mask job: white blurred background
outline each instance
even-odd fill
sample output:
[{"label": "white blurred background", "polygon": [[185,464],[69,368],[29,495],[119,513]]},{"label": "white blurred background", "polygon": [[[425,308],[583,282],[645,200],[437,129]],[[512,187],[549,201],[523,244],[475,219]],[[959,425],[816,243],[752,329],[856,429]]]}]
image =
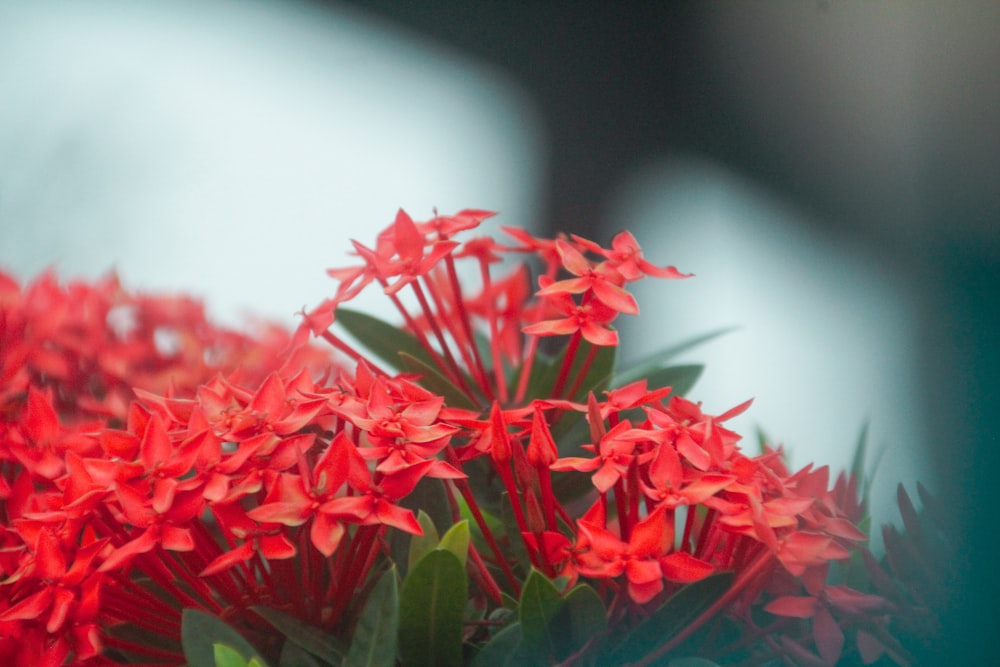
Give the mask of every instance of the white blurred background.
[{"label": "white blurred background", "polygon": [[356,11],[329,12],[303,3],[220,0],[142,3],[81,0],[72,2],[4,2],[0,12],[0,266],[26,278],[52,265],[64,276],[95,276],[115,268],[128,286],[162,290],[184,290],[203,295],[212,313],[233,322],[249,312],[292,323],[292,314],[331,295],[336,284],[324,275],[325,268],[349,264],[350,237],[369,244],[402,206],[418,219],[471,207],[502,211],[507,224],[537,225],[538,185],[544,158],[535,111],[522,91],[498,72]]}]

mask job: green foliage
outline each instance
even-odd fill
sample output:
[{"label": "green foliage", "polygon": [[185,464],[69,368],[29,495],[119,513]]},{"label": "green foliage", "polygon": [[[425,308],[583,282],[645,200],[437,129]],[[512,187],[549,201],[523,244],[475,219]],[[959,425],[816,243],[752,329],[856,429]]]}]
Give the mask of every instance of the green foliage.
[{"label": "green foliage", "polygon": [[287,641],[283,644],[279,659],[279,667],[326,667],[328,663],[322,662],[315,656],[291,641]]},{"label": "green foliage", "polygon": [[468,584],[464,568],[456,555],[450,551],[437,549],[425,555],[410,571],[403,584],[399,602],[399,656],[405,667],[435,666],[448,667],[462,665],[462,634]]},{"label": "green foliage", "polygon": [[[668,368],[667,362],[673,359],[682,353],[735,330],[735,327],[729,327],[697,336],[667,348],[648,357],[622,371],[616,373],[612,386],[619,387],[644,378],[650,381],[648,386],[667,386],[655,384],[652,379],[658,371]],[[677,390],[678,395],[683,393]]]},{"label": "green foliage", "polygon": [[343,667],[392,667],[396,662],[400,610],[397,583],[397,574],[395,568],[389,568],[375,585],[361,614]]},{"label": "green foliage", "polygon": [[532,664],[532,657],[523,646],[521,624],[517,621],[501,629],[480,651],[471,662],[471,667],[520,667]]},{"label": "green foliage", "polygon": [[608,664],[623,664],[636,661],[649,654],[669,641],[707,610],[729,589],[733,582],[733,575],[730,571],[715,574],[685,586],[667,600],[664,604],[630,632],[626,637],[610,654]]},{"label": "green foliage", "polygon": [[[244,661],[235,665],[243,667],[251,660],[256,660],[254,667],[267,667],[267,664],[248,641],[234,629],[216,616],[194,609],[189,608],[182,611],[181,639],[184,655],[189,667],[217,667],[217,645],[223,645],[222,657],[227,660],[234,659],[231,653],[235,654],[235,659]],[[228,662],[218,667],[229,667],[234,663]]]},{"label": "green foliage", "polygon": [[434,366],[433,360],[414,335],[396,326],[364,313],[339,306],[336,311],[336,323],[340,325],[355,339],[382,361],[397,371],[407,371],[406,367],[400,355],[404,354],[429,366]]},{"label": "green foliage", "polygon": [[462,520],[451,527],[440,540],[437,548],[451,552],[457,557],[464,568],[467,562],[470,539],[469,521]]},{"label": "green foliage", "polygon": [[410,536],[410,543],[407,561],[407,572],[409,572],[420,559],[438,546],[439,540],[439,536],[433,519],[420,508],[417,512],[417,520],[423,531],[423,535],[414,535]]},{"label": "green foliage", "polygon": [[476,656],[473,665],[549,665],[565,659],[605,632],[607,625],[606,611],[603,603],[594,589],[584,583],[575,587],[565,595],[561,595],[557,586],[540,572],[533,569],[525,581],[520,598],[516,605],[518,619],[495,634]]},{"label": "green foliage", "polygon": [[339,665],[343,659],[346,651],[336,639],[321,629],[307,624],[293,616],[279,610],[260,606],[252,608],[254,612],[261,616],[285,637],[289,642],[293,643],[310,654],[332,665]]},{"label": "green foliage", "polygon": [[523,587],[519,607],[519,618],[522,629],[522,643],[529,653],[555,657],[556,651],[556,641],[553,635],[554,628],[549,625],[562,605],[562,600],[554,584],[540,572],[532,570]]},{"label": "green foliage", "polygon": [[213,644],[215,667],[261,667],[261,663],[257,658],[253,657],[248,660],[238,651],[231,647],[221,643]]}]

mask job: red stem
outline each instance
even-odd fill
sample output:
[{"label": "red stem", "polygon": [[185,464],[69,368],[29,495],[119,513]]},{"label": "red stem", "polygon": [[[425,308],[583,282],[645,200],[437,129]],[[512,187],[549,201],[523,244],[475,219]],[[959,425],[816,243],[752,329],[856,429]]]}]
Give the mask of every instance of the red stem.
[{"label": "red stem", "polygon": [[488,375],[476,344],[469,314],[465,304],[454,263],[454,258],[450,254],[444,259],[451,290],[453,294],[453,299],[466,340],[470,349],[460,348],[466,361],[470,368],[474,369],[479,385],[488,401],[492,401],[495,397],[488,381]]},{"label": "red stem", "polygon": [[488,263],[480,257],[480,270],[483,287],[483,292],[487,297],[486,302],[488,310],[487,315],[490,332],[490,350],[492,358],[494,378],[501,403],[505,404],[508,400],[508,393],[499,344],[498,320],[494,307],[494,301],[492,297],[492,286]]},{"label": "red stem", "polygon": [[572,334],[568,343],[560,370],[552,390],[552,396],[556,398],[564,397],[562,392],[576,356],[582,336],[579,329]]},{"label": "red stem", "polygon": [[[520,596],[520,587],[518,581],[506,560],[505,556],[496,541],[486,522],[466,480],[457,479],[452,481],[461,494],[495,557],[498,565],[503,571],[516,595]],[[448,449],[449,458],[454,458],[454,453]]]},{"label": "red stem", "polygon": [[[419,282],[415,281],[409,283],[414,292],[432,330],[437,339],[451,372],[452,377],[457,386],[475,403],[477,403],[475,396],[466,382],[464,376],[451,351],[438,324],[437,319],[432,311],[422,288]],[[446,364],[442,364],[443,371]]]},{"label": "red stem", "polygon": [[572,400],[577,394],[592,365],[599,347],[597,345],[591,345],[580,369],[576,376],[573,384],[569,392],[565,398]]}]

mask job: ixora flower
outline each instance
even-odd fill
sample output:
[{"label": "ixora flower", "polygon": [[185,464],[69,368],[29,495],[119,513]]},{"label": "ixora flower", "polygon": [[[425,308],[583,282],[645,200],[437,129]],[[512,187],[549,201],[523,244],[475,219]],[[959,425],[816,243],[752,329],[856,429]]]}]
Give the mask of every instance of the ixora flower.
[{"label": "ixora flower", "polygon": [[[0,663],[17,667],[144,665],[530,665],[773,664],[911,664],[910,638],[934,619],[905,556],[932,538],[903,491],[900,496],[907,533],[886,532],[889,556],[881,561],[866,550],[865,482],[858,463],[831,484],[826,466],[788,471],[779,449],[742,450],[741,436],[724,425],[751,402],[712,415],[685,396],[702,368],[670,365],[679,345],[630,370],[617,368],[615,319],[640,312],[628,284],[649,277],[676,281],[686,274],[647,261],[632,234],[619,233],[608,248],[573,235],[546,240],[512,228],[505,239],[460,238],[493,213],[469,210],[419,223],[401,211],[370,247],[354,242],[355,265],[328,270],[338,288],[290,333],[274,327],[247,335],[211,325],[195,300],[130,294],[114,278],[63,286],[49,273],[24,286],[0,273]],[[399,311],[401,326],[392,325],[345,307],[362,290],[380,288]]]}]

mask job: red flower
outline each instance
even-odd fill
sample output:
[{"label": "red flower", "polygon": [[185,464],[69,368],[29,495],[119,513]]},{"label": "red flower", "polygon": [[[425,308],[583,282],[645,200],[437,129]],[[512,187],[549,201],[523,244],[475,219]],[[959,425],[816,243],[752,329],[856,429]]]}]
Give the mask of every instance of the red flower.
[{"label": "red flower", "polygon": [[629,542],[623,542],[602,527],[583,521],[578,522],[579,533],[574,550],[577,554],[576,569],[581,575],[599,578],[613,578],[623,574],[627,577],[629,594],[636,603],[643,604],[653,598],[663,589],[662,574],[658,558],[666,551],[671,535],[663,519],[662,512],[653,515],[637,525]]},{"label": "red flower", "polygon": [[613,346],[618,344],[618,334],[607,325],[619,314],[615,310],[598,301],[593,301],[579,306],[568,293],[561,292],[547,295],[550,304],[565,317],[557,319],[544,321],[522,327],[522,332],[530,335],[545,336],[574,334],[578,332],[591,344],[603,346]]}]

